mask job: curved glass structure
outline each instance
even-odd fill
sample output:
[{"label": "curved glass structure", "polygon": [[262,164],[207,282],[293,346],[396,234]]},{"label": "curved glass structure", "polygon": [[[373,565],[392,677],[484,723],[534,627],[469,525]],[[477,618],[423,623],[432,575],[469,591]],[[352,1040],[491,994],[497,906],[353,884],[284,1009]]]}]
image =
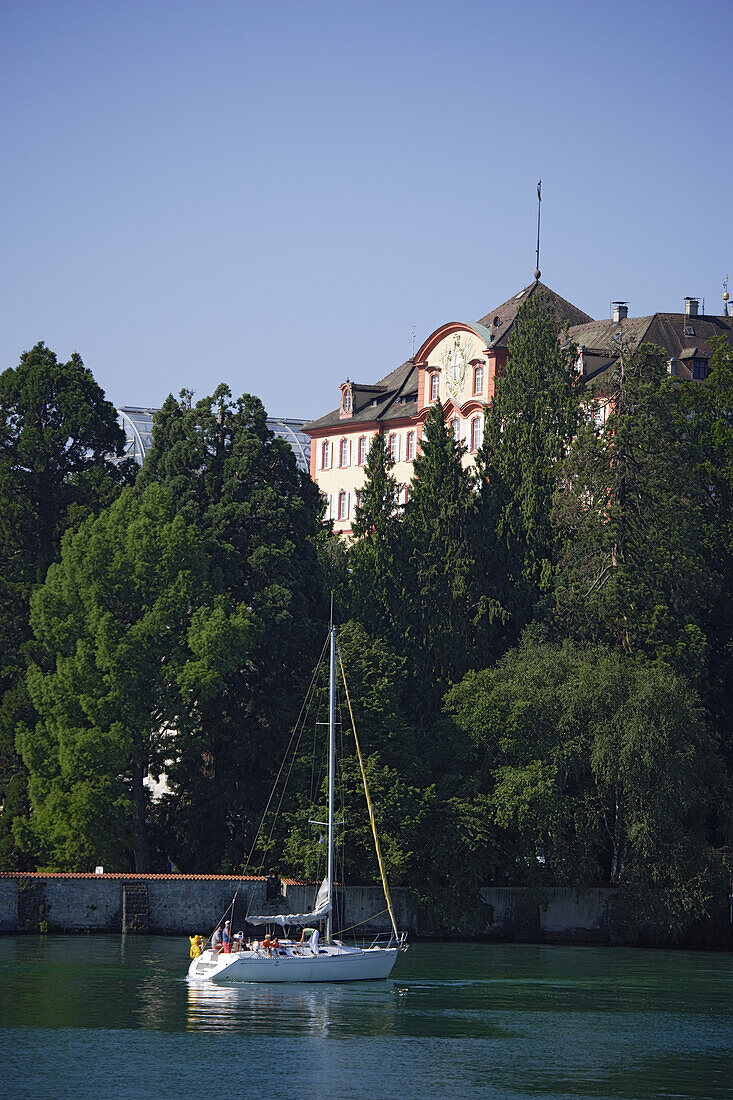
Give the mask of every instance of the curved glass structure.
[{"label": "curved glass structure", "polygon": [[[133,458],[141,465],[152,444],[152,423],[156,408],[121,407],[117,410],[118,418],[126,434],[125,458]],[[306,473],[310,471],[310,438],[301,430],[308,420],[284,418],[268,418],[267,425],[270,431],[287,442],[294,452],[298,467]]]}]

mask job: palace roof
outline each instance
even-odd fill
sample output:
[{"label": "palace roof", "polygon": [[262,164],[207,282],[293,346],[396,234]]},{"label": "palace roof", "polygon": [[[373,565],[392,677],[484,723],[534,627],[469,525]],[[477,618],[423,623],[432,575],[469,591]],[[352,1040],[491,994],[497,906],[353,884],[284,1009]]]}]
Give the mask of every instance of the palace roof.
[{"label": "palace roof", "polygon": [[633,351],[643,343],[650,343],[664,348],[668,355],[679,362],[676,374],[682,378],[691,377],[692,360],[696,358],[708,360],[712,354],[711,339],[724,335],[733,345],[733,318],[725,316],[693,315],[682,313],[656,313],[645,317],[625,318],[618,321],[608,320],[596,321],[571,327],[567,336],[583,351],[584,375],[589,380],[596,378],[616,362],[622,349]]},{"label": "palace roof", "polygon": [[[309,432],[342,425],[346,428],[366,422],[399,420],[417,414],[417,399],[418,371],[412,357],[374,384],[351,383],[353,407],[353,415],[343,419],[339,408],[304,425],[303,431]],[[519,307],[540,290],[545,292],[560,323],[575,326],[592,320],[589,316],[540,282],[534,282],[505,302],[491,310],[477,322],[467,323],[493,347],[505,347]]]},{"label": "palace roof", "polygon": [[561,325],[576,326],[592,321],[591,317],[539,281],[535,281],[515,295],[479,319],[479,323],[488,329],[493,337],[492,346],[506,346],[510,332],[520,306],[539,292],[543,291]]}]

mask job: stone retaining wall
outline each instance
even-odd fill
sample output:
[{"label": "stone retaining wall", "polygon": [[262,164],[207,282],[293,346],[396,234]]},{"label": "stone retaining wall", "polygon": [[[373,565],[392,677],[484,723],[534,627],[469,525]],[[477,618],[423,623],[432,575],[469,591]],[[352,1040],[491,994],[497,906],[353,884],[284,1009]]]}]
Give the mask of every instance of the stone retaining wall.
[{"label": "stone retaining wall", "polygon": [[534,942],[610,942],[614,939],[613,902],[618,893],[614,889],[601,887],[578,890],[557,887],[532,890],[520,887],[485,887],[480,890],[481,899],[488,912],[488,919],[482,931],[484,935],[494,938]]},{"label": "stone retaining wall", "polygon": [[[244,927],[247,912],[270,913],[307,911],[314,901],[315,887],[283,882],[281,896],[268,901],[266,880],[241,881],[223,876],[26,876],[0,877],[0,933],[37,932],[44,925],[51,932],[93,932],[146,931],[163,934],[209,933],[237,893],[233,924],[235,930]],[[443,924],[420,910],[410,889],[398,888],[393,891],[393,902],[399,928],[416,935],[474,937],[532,941],[609,942],[613,939],[612,903],[615,891],[601,888],[579,891],[552,887],[538,892],[517,887],[484,887],[469,915]],[[343,897],[338,891],[334,928],[352,929],[356,935],[390,931],[391,924],[380,888],[371,886],[351,887]]]}]

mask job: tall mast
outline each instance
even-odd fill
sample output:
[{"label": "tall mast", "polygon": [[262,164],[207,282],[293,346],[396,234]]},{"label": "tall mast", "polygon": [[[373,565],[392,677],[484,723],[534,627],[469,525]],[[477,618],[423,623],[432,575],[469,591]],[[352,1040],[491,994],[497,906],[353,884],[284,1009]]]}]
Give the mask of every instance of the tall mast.
[{"label": "tall mast", "polygon": [[[336,670],[336,632],[332,623],[330,634],[330,671],[329,694],[329,724],[328,767],[328,846],[327,863],[328,901],[332,904],[333,894],[334,854],[334,783],[335,761],[335,692]],[[329,910],[326,928],[326,942],[330,944],[332,935],[332,910]]]}]

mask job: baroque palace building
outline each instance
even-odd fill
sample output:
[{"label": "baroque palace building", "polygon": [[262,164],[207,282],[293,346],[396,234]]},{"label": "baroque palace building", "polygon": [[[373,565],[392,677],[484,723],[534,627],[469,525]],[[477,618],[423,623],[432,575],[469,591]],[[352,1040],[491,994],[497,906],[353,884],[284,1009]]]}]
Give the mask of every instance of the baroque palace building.
[{"label": "baroque palace building", "polygon": [[[337,532],[349,536],[364,479],[366,457],[374,434],[385,436],[394,465],[393,474],[400,487],[399,505],[406,501],[412,474],[412,464],[419,449],[422,428],[430,406],[438,397],[454,435],[466,445],[465,464],[470,466],[483,440],[484,415],[508,357],[508,341],[519,307],[542,290],[571,342],[578,346],[577,369],[589,384],[598,381],[617,361],[621,349],[632,350],[643,342],[655,343],[667,350],[669,374],[682,378],[703,380],[707,375],[713,337],[724,335],[733,345],[733,325],[729,316],[727,289],[721,317],[699,313],[699,299],[685,298],[683,313],[660,313],[630,319],[627,302],[614,302],[612,318],[598,322],[537,280],[475,322],[449,321],[431,333],[414,356],[372,385],[347,380],[340,385],[339,407],[326,415],[303,425],[302,431],[311,438],[310,471],[326,501],[326,517],[332,519]],[[595,402],[594,416],[601,427],[607,410],[602,399]]]}]

